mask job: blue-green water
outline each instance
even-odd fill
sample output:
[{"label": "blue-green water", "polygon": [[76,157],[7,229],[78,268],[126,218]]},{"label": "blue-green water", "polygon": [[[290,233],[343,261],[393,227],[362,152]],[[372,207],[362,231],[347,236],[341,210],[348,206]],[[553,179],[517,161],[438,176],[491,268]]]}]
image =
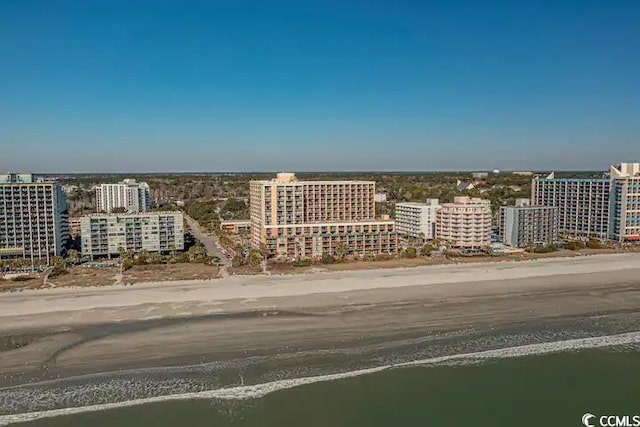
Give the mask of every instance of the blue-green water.
[{"label": "blue-green water", "polygon": [[294,427],[309,426],[580,426],[583,413],[629,415],[640,414],[640,353],[636,351],[618,351],[601,349],[506,359],[495,359],[474,365],[398,368],[361,376],[300,386],[274,392],[261,398],[245,400],[214,401],[198,400],[165,402],[44,419],[20,425],[34,427],[65,427],[89,426],[93,427],[262,426]]}]

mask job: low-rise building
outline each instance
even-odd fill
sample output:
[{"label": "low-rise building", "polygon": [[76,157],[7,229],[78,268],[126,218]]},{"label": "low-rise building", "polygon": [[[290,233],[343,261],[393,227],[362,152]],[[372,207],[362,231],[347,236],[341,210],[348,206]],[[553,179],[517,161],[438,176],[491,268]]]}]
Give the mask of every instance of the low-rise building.
[{"label": "low-rise building", "polygon": [[488,246],[491,242],[492,220],[490,201],[483,199],[464,196],[455,197],[453,203],[443,203],[441,209],[437,210],[436,219],[436,237],[448,245],[455,248],[480,248]]},{"label": "low-rise building", "polygon": [[233,235],[238,235],[244,233],[250,233],[251,221],[249,220],[223,220],[220,224],[220,228],[228,234]]},{"label": "low-rise building", "polygon": [[123,250],[159,252],[165,252],[184,249],[184,235],[183,214],[179,212],[154,212],[150,213],[122,214],[92,214],[83,216],[81,220],[81,233],[82,255],[90,258],[117,255]]},{"label": "low-rise building", "polygon": [[500,212],[499,234],[500,239],[503,243],[512,247],[522,248],[529,247],[536,245],[545,245],[555,243],[558,239],[559,228],[558,223],[558,208],[546,206],[532,206],[529,199],[517,199],[515,206],[507,206],[501,207]]},{"label": "low-rise building", "polygon": [[436,211],[441,208],[438,199],[427,199],[425,203],[396,203],[395,210],[396,228],[399,234],[404,236],[429,240],[433,239],[435,235]]}]

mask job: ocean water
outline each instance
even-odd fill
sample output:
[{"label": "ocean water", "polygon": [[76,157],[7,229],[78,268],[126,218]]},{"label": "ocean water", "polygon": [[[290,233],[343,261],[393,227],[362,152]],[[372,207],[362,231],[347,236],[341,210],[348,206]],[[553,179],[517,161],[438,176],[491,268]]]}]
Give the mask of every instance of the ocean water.
[{"label": "ocean water", "polygon": [[15,425],[34,427],[66,427],[89,426],[93,427],[262,426],[294,427],[301,426],[530,426],[580,426],[583,413],[626,415],[640,414],[640,354],[635,347],[627,346],[576,350],[559,353],[511,357],[491,357],[472,359],[453,359],[430,364],[389,368],[356,376],[306,384],[256,395],[252,398],[236,399],[217,398],[168,401],[47,418]]},{"label": "ocean water", "polygon": [[443,426],[562,426],[581,425],[580,419],[584,413],[640,416],[640,313],[621,313],[613,315],[598,315],[519,324],[501,328],[467,329],[423,334],[379,342],[367,342],[345,347],[304,351],[292,349],[274,354],[161,366],[28,380],[9,378],[0,388],[0,425],[56,427],[69,426],[111,427],[116,426],[350,426],[426,425]]}]

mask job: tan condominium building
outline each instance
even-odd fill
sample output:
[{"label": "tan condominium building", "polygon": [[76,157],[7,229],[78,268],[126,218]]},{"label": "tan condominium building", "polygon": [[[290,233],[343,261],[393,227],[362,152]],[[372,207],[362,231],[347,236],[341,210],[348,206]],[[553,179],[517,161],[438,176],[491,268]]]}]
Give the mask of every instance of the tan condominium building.
[{"label": "tan condominium building", "polygon": [[375,181],[300,181],[291,173],[279,173],[273,180],[251,181],[250,190],[251,238],[254,246],[266,245],[271,254],[281,258],[320,257],[326,254],[332,255],[355,254],[362,256],[368,254],[397,253],[398,239],[394,222],[389,220],[375,220]]},{"label": "tan condominium building", "polygon": [[123,250],[158,252],[165,252],[184,249],[184,237],[183,214],[179,212],[154,212],[152,213],[120,214],[94,214],[86,215],[81,218],[81,237],[82,255],[90,257],[104,257],[118,254]]},{"label": "tan condominium building", "polygon": [[483,199],[463,196],[461,197],[455,197],[453,203],[444,203],[441,208],[436,212],[436,238],[441,239],[444,243],[457,248],[480,248],[491,244],[492,216],[490,201]]}]

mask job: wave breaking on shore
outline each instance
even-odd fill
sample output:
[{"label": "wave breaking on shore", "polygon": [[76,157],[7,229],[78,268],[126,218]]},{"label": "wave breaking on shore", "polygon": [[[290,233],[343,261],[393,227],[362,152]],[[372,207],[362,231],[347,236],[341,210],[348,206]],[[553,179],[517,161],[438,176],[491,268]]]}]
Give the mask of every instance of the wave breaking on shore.
[{"label": "wave breaking on shore", "polygon": [[491,359],[523,357],[576,350],[619,346],[633,344],[640,344],[640,331],[586,338],[581,338],[533,344],[468,353],[464,353],[423,359],[407,362],[390,364],[369,368],[340,373],[279,380],[259,384],[238,386],[194,392],[163,395],[117,402],[64,408],[7,415],[0,415],[0,426],[6,426],[13,423],[26,422],[46,418],[107,410],[160,402],[186,400],[241,400],[261,398],[270,393],[277,391],[314,383],[345,379],[374,373],[396,368],[424,366],[436,366],[456,362],[479,362]]}]

